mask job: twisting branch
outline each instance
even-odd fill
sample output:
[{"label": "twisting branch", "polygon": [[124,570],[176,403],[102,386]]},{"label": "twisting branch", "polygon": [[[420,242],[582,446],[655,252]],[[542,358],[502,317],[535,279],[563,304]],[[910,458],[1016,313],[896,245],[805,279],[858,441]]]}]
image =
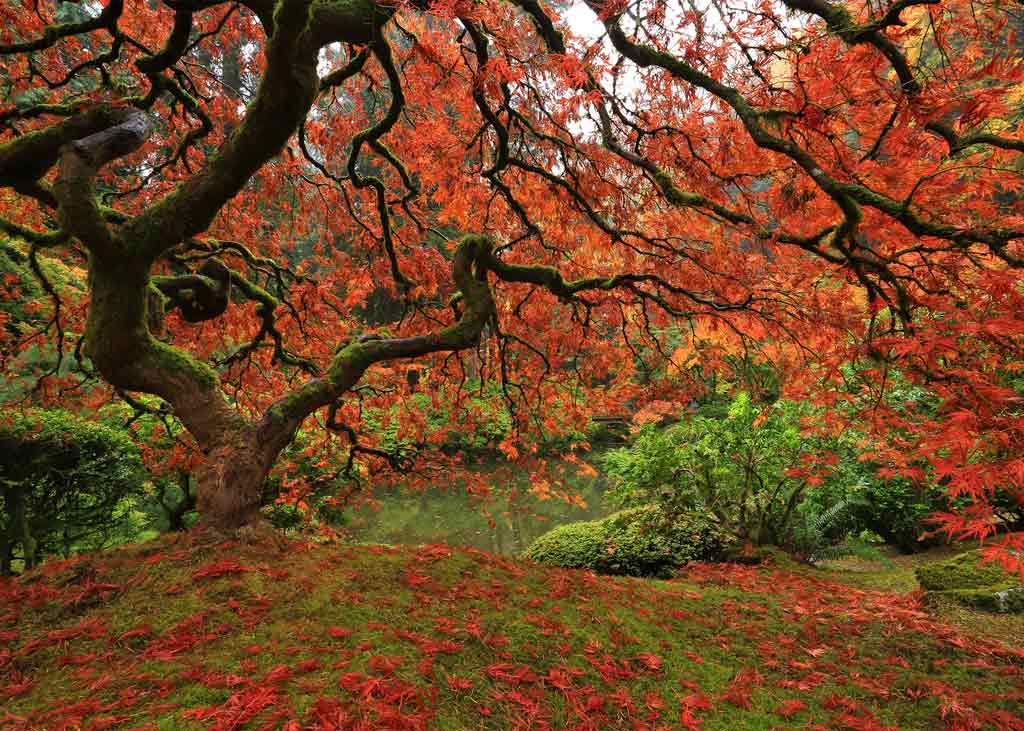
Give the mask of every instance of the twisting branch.
[{"label": "twisting branch", "polygon": [[93,189],[94,178],[99,169],[110,161],[129,154],[142,145],[149,130],[147,114],[131,109],[117,124],[77,140],[62,148],[61,166],[54,192],[60,203],[58,217],[64,231],[77,238],[89,249],[102,256],[116,256],[119,248],[102,214]]},{"label": "twisting branch", "polygon": [[543,286],[556,296],[566,301],[574,300],[579,293],[589,291],[609,291],[620,288],[630,290],[640,298],[653,300],[669,312],[678,312],[663,299],[639,288],[639,284],[650,283],[675,295],[681,295],[695,303],[720,311],[748,309],[754,301],[753,295],[736,302],[720,302],[685,288],[676,286],[653,274],[619,274],[608,277],[591,277],[568,282],[555,267],[540,265],[520,265],[503,262],[490,251],[486,260],[486,266],[504,281],[527,283]]},{"label": "twisting branch", "polygon": [[275,403],[267,410],[258,428],[264,443],[282,448],[289,441],[301,422],[316,410],[334,402],[353,387],[367,370],[376,363],[399,359],[418,357],[433,353],[466,349],[475,344],[494,313],[494,302],[487,281],[486,258],[493,244],[483,236],[466,236],[456,250],[453,263],[453,277],[464,304],[459,321],[429,334],[400,338],[363,337],[338,350],[325,375],[308,382]]},{"label": "twisting branch", "polygon": [[414,450],[411,454],[405,453],[399,449],[393,452],[367,446],[359,441],[357,432],[351,427],[338,420],[339,403],[335,402],[329,406],[325,425],[327,429],[345,434],[349,442],[349,452],[346,464],[341,473],[351,476],[354,468],[356,455],[361,454],[378,458],[385,461],[389,467],[397,472],[407,473],[412,470],[418,453]]},{"label": "twisting branch", "polygon": [[178,309],[187,322],[195,323],[217,318],[225,312],[230,301],[232,274],[231,270],[219,260],[210,258],[204,262],[198,273],[179,276],[153,276],[151,280],[156,289],[167,298],[166,311]]},{"label": "twisting branch", "polygon": [[371,46],[373,53],[387,74],[391,99],[387,112],[378,122],[356,134],[351,142],[351,150],[346,167],[349,178],[355,187],[360,189],[371,187],[375,193],[378,216],[381,224],[381,239],[390,263],[392,277],[402,290],[409,290],[415,285],[401,270],[395,249],[392,233],[389,207],[386,198],[386,186],[379,177],[372,175],[361,175],[358,170],[358,162],[361,149],[364,144],[373,145],[392,129],[398,120],[405,103],[400,76],[392,58],[390,46],[383,39]]},{"label": "twisting branch", "polygon": [[33,184],[41,178],[56,164],[65,145],[108,130],[138,116],[139,112],[131,108],[109,104],[101,104],[85,109],[81,109],[76,112],[69,110],[73,116],[33,133],[20,136],[0,145],[0,187],[6,186],[10,187]]},{"label": "twisting branch", "polygon": [[881,18],[864,24],[858,24],[847,9],[841,5],[832,3],[827,0],[782,0],[787,7],[812,14],[825,21],[828,31],[848,44],[852,45],[867,43],[876,47],[890,61],[904,91],[914,94],[920,90],[920,86],[915,77],[905,56],[895,43],[882,33],[886,27],[905,24],[900,18],[901,11],[913,6],[938,4],[941,0],[900,0],[892,5]]},{"label": "twisting branch", "polygon": [[64,146],[53,192],[59,203],[58,218],[64,231],[79,240],[89,250],[91,294],[85,348],[98,370],[117,389],[155,394],[172,404],[176,414],[202,446],[212,445],[232,430],[236,433],[245,428],[245,420],[227,404],[219,390],[218,378],[212,369],[152,337],[147,326],[150,260],[134,247],[135,242],[110,229],[97,202],[94,187],[94,178],[102,166],[135,150],[144,142],[148,129],[147,115],[134,109],[112,126]]},{"label": "twisting branch", "polygon": [[155,55],[142,58],[136,61],[136,66],[139,70],[148,75],[154,75],[158,74],[174,65],[186,52],[192,27],[192,12],[187,9],[180,8],[175,10],[174,25],[163,49]]},{"label": "twisting branch", "polygon": [[81,22],[50,25],[45,28],[41,37],[20,43],[6,44],[0,44],[0,56],[27,53],[52,47],[61,39],[102,29],[115,27],[117,20],[123,12],[123,0],[110,0],[101,13],[95,17]]}]

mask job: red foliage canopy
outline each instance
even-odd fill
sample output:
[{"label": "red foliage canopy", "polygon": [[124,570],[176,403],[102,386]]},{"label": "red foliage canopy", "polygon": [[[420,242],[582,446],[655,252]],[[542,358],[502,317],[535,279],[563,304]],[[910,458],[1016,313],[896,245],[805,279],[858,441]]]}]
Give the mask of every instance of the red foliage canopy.
[{"label": "red foliage canopy", "polygon": [[[774,364],[791,394],[809,397],[874,430],[879,459],[912,478],[927,469],[971,506],[945,523],[951,531],[983,537],[992,532],[990,497],[997,488],[1024,496],[1024,422],[1015,381],[1021,362],[1022,175],[1020,10],[985,0],[901,0],[884,4],[809,0],[672,3],[654,0],[548,7],[531,0],[345,1],[271,0],[71,4],[5,2],[0,6],[3,107],[0,111],[0,227],[27,242],[35,270],[42,256],[88,266],[92,296],[83,304],[43,278],[53,302],[38,324],[85,373],[100,376],[141,410],[165,408],[134,393],[159,395],[206,455],[200,474],[200,506],[214,522],[236,526],[253,518],[261,481],[302,423],[313,415],[334,434],[302,445],[407,466],[373,439],[388,428],[423,446],[445,439],[424,415],[425,403],[470,431],[489,417],[466,383],[491,383],[512,414],[513,430],[501,447],[515,457],[537,436],[579,431],[591,414],[687,399],[699,385],[686,376],[692,358],[709,370],[737,352]],[[81,377],[55,367],[42,384],[45,399],[96,401],[101,391],[71,388]],[[884,399],[895,373],[928,387],[939,406],[927,409]],[[41,334],[6,328],[6,368]],[[413,356],[419,381],[404,372]]]}]

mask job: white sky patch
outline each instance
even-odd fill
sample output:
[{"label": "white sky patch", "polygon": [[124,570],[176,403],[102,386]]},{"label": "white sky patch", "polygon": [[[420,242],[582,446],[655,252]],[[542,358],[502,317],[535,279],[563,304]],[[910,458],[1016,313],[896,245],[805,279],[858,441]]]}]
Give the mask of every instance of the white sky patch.
[{"label": "white sky patch", "polygon": [[576,0],[570,4],[569,9],[562,13],[563,18],[574,34],[584,39],[595,41],[604,33],[604,26],[598,19],[595,13],[583,2]]}]

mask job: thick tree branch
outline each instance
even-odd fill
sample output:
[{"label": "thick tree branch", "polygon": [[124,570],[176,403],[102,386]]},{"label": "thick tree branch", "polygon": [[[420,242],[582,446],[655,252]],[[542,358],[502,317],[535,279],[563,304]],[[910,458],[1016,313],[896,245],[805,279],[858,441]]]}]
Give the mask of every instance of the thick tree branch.
[{"label": "thick tree branch", "polygon": [[882,31],[888,26],[905,24],[899,18],[900,13],[907,8],[915,5],[938,4],[940,0],[902,0],[896,3],[879,19],[865,24],[858,24],[846,8],[838,4],[831,3],[826,0],[782,0],[787,7],[814,15],[824,20],[829,32],[851,45],[867,43],[876,47],[890,62],[899,79],[902,89],[909,93],[917,93],[920,87],[904,54],[893,41],[886,37]]},{"label": "thick tree branch", "polygon": [[112,257],[119,253],[117,240],[108,227],[95,195],[94,178],[102,166],[137,149],[145,140],[149,125],[145,113],[135,110],[131,110],[114,125],[68,144],[63,149],[58,177],[53,191],[59,202],[58,217],[64,231],[77,238],[91,251],[99,256]]},{"label": "thick tree branch", "polygon": [[124,227],[124,238],[132,241],[139,251],[152,260],[183,241],[206,231],[222,206],[239,192],[257,170],[279,152],[304,119],[315,97],[319,82],[316,71],[317,47],[310,37],[308,3],[304,0],[282,0],[276,17],[275,31],[266,48],[267,66],[259,88],[242,121],[203,171],[189,179],[174,192],[147,209]]},{"label": "thick tree branch", "polygon": [[261,441],[279,449],[290,441],[294,432],[305,418],[317,410],[334,402],[353,387],[374,363],[400,359],[418,357],[437,352],[463,350],[475,344],[494,313],[494,302],[487,281],[487,258],[492,246],[489,240],[481,236],[466,236],[458,246],[453,260],[453,279],[465,305],[458,322],[426,335],[399,338],[364,337],[340,349],[334,358],[324,376],[311,380],[270,407],[258,427]]},{"label": "thick tree branch", "polygon": [[156,394],[174,406],[175,413],[203,447],[211,448],[227,436],[245,429],[245,421],[222,397],[216,372],[185,354],[154,339],[148,330],[149,260],[138,255],[131,243],[108,227],[96,199],[93,183],[98,170],[105,164],[133,151],[144,141],[148,128],[147,116],[134,109],[116,125],[64,146],[54,192],[59,202],[58,217],[65,232],[79,239],[90,252],[90,303],[85,350],[103,376],[118,389]]},{"label": "thick tree branch", "polygon": [[187,322],[195,323],[217,318],[225,312],[230,301],[231,285],[231,271],[222,263],[215,259],[207,259],[198,273],[178,276],[155,276],[151,278],[153,284],[168,300],[167,310],[179,309]]},{"label": "thick tree branch", "polygon": [[108,104],[100,104],[40,130],[16,137],[0,146],[0,187],[33,183],[38,180],[57,163],[63,147],[67,144],[108,130],[133,118],[138,112],[129,107],[124,107]]},{"label": "thick tree branch", "polygon": [[110,0],[102,12],[94,18],[81,22],[50,25],[45,28],[41,37],[20,43],[6,44],[0,44],[0,56],[25,53],[42,50],[54,46],[60,39],[101,29],[115,27],[117,20],[123,12],[123,0]]},{"label": "thick tree branch", "polygon": [[620,288],[629,289],[642,299],[661,300],[659,304],[671,312],[675,309],[660,299],[636,286],[647,282],[675,295],[680,295],[693,302],[719,311],[744,309],[749,307],[754,300],[749,297],[737,302],[720,302],[706,295],[673,285],[657,275],[624,273],[606,277],[590,277],[567,282],[559,271],[553,267],[541,265],[520,265],[503,262],[492,251],[486,256],[486,267],[503,281],[535,284],[543,287],[559,298],[568,301],[575,299],[578,294],[587,291],[609,291]]}]

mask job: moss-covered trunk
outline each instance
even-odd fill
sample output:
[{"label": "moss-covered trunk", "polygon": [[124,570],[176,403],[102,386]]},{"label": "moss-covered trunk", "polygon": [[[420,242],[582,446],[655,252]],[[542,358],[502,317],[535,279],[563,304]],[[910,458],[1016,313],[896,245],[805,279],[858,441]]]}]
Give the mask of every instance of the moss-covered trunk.
[{"label": "moss-covered trunk", "polygon": [[203,450],[207,458],[197,473],[197,506],[204,525],[231,530],[257,522],[263,483],[285,439],[280,439],[271,447],[260,441],[253,426],[228,403],[221,391],[217,374],[207,365],[153,338],[147,327],[148,268],[145,262],[136,263],[125,257],[114,263],[93,255],[91,274],[91,302],[87,332],[86,351],[101,374],[112,384],[121,389],[157,395],[166,400]]}]

